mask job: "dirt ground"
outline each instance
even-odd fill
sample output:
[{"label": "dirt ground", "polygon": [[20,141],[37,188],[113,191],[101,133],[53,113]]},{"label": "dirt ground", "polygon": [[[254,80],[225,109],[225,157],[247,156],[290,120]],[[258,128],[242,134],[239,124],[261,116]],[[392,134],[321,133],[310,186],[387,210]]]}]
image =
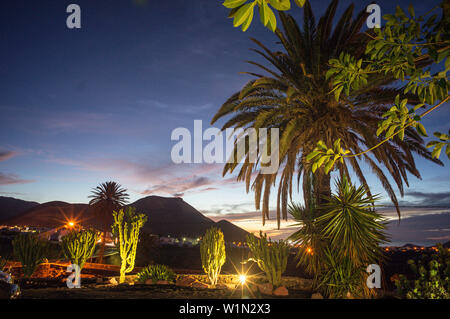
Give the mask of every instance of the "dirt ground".
[{"label": "dirt ground", "polygon": [[[87,284],[81,288],[76,288],[70,289],[66,287],[38,288],[25,288],[21,290],[20,299],[221,299],[246,298],[279,298],[275,296],[268,296],[250,292],[247,288],[242,292],[240,288],[235,290],[229,289],[211,289],[203,288],[181,287],[173,285],[150,285],[140,284],[130,285],[126,284],[114,286],[110,285]],[[311,293],[306,291],[294,290],[290,289],[288,297],[279,297],[284,299],[289,298],[302,299],[311,297]]]}]

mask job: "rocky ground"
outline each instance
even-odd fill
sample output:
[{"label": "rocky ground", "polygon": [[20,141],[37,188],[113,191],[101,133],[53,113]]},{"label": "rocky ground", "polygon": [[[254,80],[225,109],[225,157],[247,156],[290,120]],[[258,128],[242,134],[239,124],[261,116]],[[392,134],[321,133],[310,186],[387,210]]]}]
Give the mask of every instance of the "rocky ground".
[{"label": "rocky ground", "polygon": [[288,296],[279,297],[272,295],[263,295],[258,291],[252,292],[247,289],[226,289],[228,288],[219,289],[184,287],[173,285],[152,285],[140,284],[128,285],[130,284],[112,285],[87,284],[78,289],[74,288],[70,289],[66,287],[50,288],[27,288],[22,290],[19,298],[24,299],[217,299],[248,298],[311,298],[311,293],[307,291],[290,289]]}]

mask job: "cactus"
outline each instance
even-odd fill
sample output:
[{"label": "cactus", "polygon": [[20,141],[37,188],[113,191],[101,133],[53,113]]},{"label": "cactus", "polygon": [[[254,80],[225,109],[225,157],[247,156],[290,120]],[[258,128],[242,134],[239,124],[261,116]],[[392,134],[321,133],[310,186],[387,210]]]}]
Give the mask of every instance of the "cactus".
[{"label": "cactus", "polygon": [[222,267],[226,260],[226,256],[224,238],[222,231],[218,228],[212,227],[206,231],[206,233],[200,244],[200,249],[202,264],[202,266],[210,281],[212,285],[216,285]]},{"label": "cactus", "polygon": [[175,278],[175,273],[168,267],[164,265],[160,265],[159,264],[155,265],[150,265],[146,267],[140,272],[137,275],[137,280],[140,282],[144,282],[149,279],[150,279],[155,283],[160,280],[164,280],[169,282],[173,282]]},{"label": "cactus", "polygon": [[137,214],[135,207],[127,207],[125,211],[121,209],[117,212],[113,211],[114,223],[112,227],[112,232],[118,241],[121,260],[120,277],[119,282],[121,283],[125,282],[125,274],[130,272],[134,269],[137,245],[138,243],[140,230],[147,220],[147,216],[144,214]]},{"label": "cactus", "polygon": [[23,272],[25,278],[31,277],[34,272],[39,264],[43,261],[47,252],[48,247],[47,243],[34,234],[27,233],[17,235],[12,242],[13,247],[14,255],[21,263]]},{"label": "cactus", "polygon": [[256,262],[258,266],[265,274],[268,281],[275,287],[281,285],[281,275],[286,269],[289,252],[289,246],[285,241],[281,240],[277,242],[273,242],[269,239],[267,239],[267,235],[260,232],[260,239],[253,235],[247,235],[247,243],[253,256],[247,260]]},{"label": "cactus", "polygon": [[93,255],[98,237],[97,233],[93,230],[85,230],[83,231],[73,231],[68,234],[62,238],[62,250],[65,257],[70,260],[72,264],[75,264],[79,266],[81,270],[84,266],[85,262]]}]

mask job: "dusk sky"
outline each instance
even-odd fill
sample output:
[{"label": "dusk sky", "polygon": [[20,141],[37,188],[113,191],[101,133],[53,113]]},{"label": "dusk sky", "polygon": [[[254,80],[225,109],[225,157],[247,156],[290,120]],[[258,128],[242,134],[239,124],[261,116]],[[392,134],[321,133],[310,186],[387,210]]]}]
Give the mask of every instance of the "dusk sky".
[{"label": "dusk sky", "polygon": [[[255,47],[248,37],[254,37],[273,48],[277,47],[275,35],[261,25],[257,13],[249,30],[245,33],[232,25],[232,20],[226,18],[228,11],[218,0],[174,0],[158,1],[132,0],[108,1],[104,0],[38,1],[5,0],[0,2],[0,195],[41,202],[56,200],[85,203],[92,188],[105,181],[116,181],[129,190],[131,202],[147,195],[178,196],[213,219],[226,218],[251,231],[263,229],[275,236],[282,236],[293,231],[284,224],[281,232],[275,231],[275,222],[261,228],[260,213],[254,210],[253,193],[246,194],[244,185],[229,175],[222,177],[222,164],[174,164],[171,159],[171,148],[177,143],[171,140],[171,132],[178,127],[185,127],[193,131],[194,120],[203,120],[203,129],[208,128],[212,117],[229,96],[241,88],[251,78],[238,72],[255,70],[246,60],[262,60],[248,48]],[[417,157],[417,166],[422,175],[422,180],[409,176],[410,185],[402,201],[402,205],[450,207],[450,163],[442,154],[443,167]],[[428,132],[446,132],[450,126],[450,111],[448,102],[423,120]],[[450,241],[450,209],[430,209],[407,208],[404,216],[439,213],[440,237]],[[397,3],[406,8],[412,2],[418,15],[441,2],[436,0],[420,1],[389,1],[377,1],[384,15],[393,12]],[[71,2],[81,6],[81,29],[67,29],[66,24],[66,8]],[[363,164],[372,192],[381,194],[383,203],[390,203],[381,185]],[[329,1],[310,0],[317,18],[324,13]],[[372,1],[354,1],[358,12]],[[338,17],[352,1],[340,1]],[[302,16],[302,9],[294,8],[291,13],[299,20]],[[295,200],[303,201],[301,193],[295,194]],[[386,209],[386,214],[394,217],[393,210]],[[222,120],[214,126],[221,128]],[[275,200],[270,207],[275,209]]]}]

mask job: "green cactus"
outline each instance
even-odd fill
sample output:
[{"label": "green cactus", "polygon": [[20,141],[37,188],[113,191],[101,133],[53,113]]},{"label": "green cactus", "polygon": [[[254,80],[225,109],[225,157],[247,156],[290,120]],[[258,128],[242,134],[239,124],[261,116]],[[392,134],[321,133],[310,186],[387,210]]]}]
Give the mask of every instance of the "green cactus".
[{"label": "green cactus", "polygon": [[147,220],[147,216],[144,214],[137,214],[135,207],[127,207],[125,211],[121,209],[117,212],[113,211],[114,223],[112,227],[112,232],[118,241],[121,260],[120,277],[119,282],[121,283],[125,282],[125,274],[130,272],[134,269],[137,245],[139,240],[139,232]]},{"label": "green cactus", "polygon": [[160,280],[165,280],[169,282],[173,282],[175,279],[175,273],[168,267],[164,265],[161,265],[158,264],[154,265],[150,265],[146,267],[140,272],[137,275],[137,280],[140,282],[144,282],[149,279],[150,279],[155,283]]},{"label": "green cactus", "polygon": [[222,267],[226,259],[226,255],[224,237],[222,232],[219,228],[212,227],[208,229],[200,244],[200,249],[202,264],[202,266],[210,281],[212,285],[216,285]]},{"label": "green cactus", "polygon": [[247,260],[256,262],[258,266],[265,274],[268,281],[275,287],[281,285],[281,276],[286,269],[289,252],[289,246],[285,241],[281,240],[277,242],[273,242],[269,239],[267,239],[267,235],[260,232],[260,239],[253,235],[247,235],[247,243],[253,256]]},{"label": "green cactus", "polygon": [[12,242],[13,247],[14,255],[21,263],[23,272],[25,278],[31,277],[34,272],[39,264],[43,262],[46,254],[47,254],[48,246],[47,242],[41,239],[34,234],[30,233],[23,233],[16,236]]},{"label": "green cactus", "polygon": [[62,238],[62,242],[61,244],[63,253],[66,258],[70,259],[71,263],[79,266],[81,270],[84,266],[85,262],[93,255],[98,238],[97,232],[93,230],[85,230],[81,231],[73,231],[68,234]]}]

